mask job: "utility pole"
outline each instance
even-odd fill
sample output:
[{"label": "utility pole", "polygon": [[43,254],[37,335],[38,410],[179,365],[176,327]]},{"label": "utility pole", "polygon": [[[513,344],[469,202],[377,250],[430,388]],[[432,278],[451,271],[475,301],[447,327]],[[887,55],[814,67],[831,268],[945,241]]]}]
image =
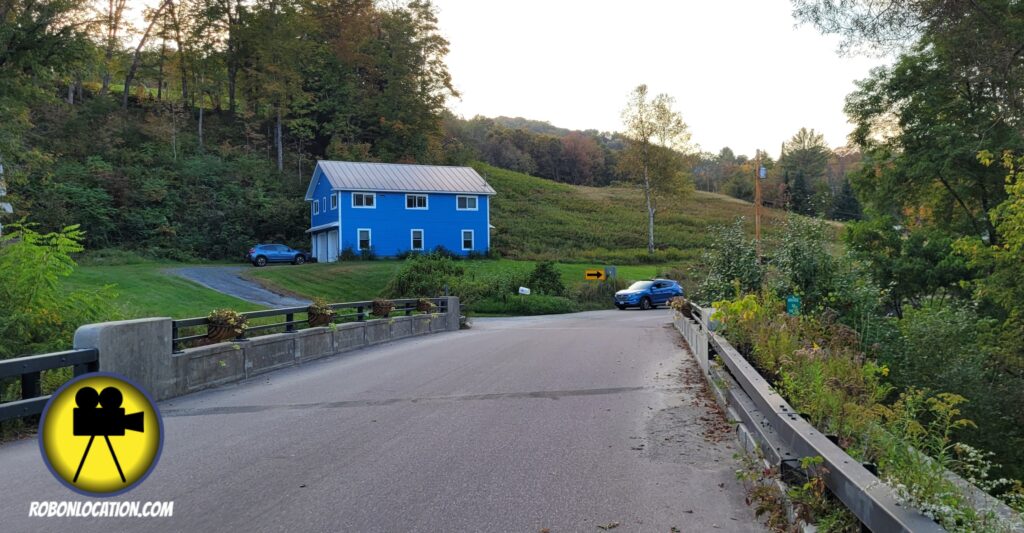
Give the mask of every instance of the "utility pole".
[{"label": "utility pole", "polygon": [[758,261],[761,262],[761,206],[762,202],[761,195],[761,183],[763,171],[761,164],[761,151],[758,149],[755,156],[754,172],[755,192],[755,199],[754,203],[755,209],[755,236],[756,250]]}]

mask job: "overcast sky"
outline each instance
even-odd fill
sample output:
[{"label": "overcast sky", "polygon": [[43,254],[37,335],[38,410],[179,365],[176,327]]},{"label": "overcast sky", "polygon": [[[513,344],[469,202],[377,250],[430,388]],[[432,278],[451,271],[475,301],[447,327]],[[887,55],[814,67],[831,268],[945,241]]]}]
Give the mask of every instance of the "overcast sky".
[{"label": "overcast sky", "polygon": [[621,112],[629,92],[640,83],[647,83],[652,94],[664,92],[674,97],[696,143],[704,150],[715,152],[727,145],[738,154],[751,154],[760,147],[776,158],[781,144],[803,126],[821,131],[832,148],[844,145],[851,126],[842,110],[846,95],[855,90],[854,81],[866,77],[870,69],[885,62],[878,58],[838,56],[836,38],[821,36],[812,26],[795,27],[789,0],[518,0],[507,2],[472,0],[436,0],[442,34],[452,43],[447,64],[462,98],[449,103],[456,115],[520,116],[574,129],[622,130]]}]

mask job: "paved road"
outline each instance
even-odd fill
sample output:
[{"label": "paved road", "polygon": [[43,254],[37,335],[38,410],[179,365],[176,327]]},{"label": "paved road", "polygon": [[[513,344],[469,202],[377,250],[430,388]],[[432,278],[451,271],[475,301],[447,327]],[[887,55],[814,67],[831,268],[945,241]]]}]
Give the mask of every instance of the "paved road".
[{"label": "paved road", "polygon": [[[209,267],[192,267],[168,269],[169,273],[180,276],[219,292],[263,306],[275,308],[307,306],[310,302],[306,300],[279,294],[266,289],[256,283],[241,277],[240,273],[249,267],[228,267],[213,266]],[[283,266],[265,268],[287,268]]]},{"label": "paved road", "polygon": [[41,462],[35,439],[0,446],[3,487],[0,522],[4,531],[38,531],[72,527],[76,531],[151,530],[201,531],[504,532],[596,532],[617,522],[614,532],[761,531],[736,480],[730,429],[712,409],[696,367],[662,311],[596,312],[556,317],[478,320],[472,330],[404,340],[265,375],[246,382],[161,403],[167,433],[163,457],[152,475],[139,487],[115,500],[174,500],[172,519],[84,520],[27,518],[30,500],[82,500],[54,480]]}]

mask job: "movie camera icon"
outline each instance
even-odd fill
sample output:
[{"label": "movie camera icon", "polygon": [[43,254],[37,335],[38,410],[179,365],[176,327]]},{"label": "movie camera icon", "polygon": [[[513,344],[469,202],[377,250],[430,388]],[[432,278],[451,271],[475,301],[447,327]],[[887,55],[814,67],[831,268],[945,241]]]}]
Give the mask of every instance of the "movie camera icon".
[{"label": "movie camera icon", "polygon": [[77,407],[73,409],[73,436],[90,436],[72,483],[77,482],[94,440],[98,436],[102,436],[105,440],[122,481],[127,482],[110,440],[110,436],[124,436],[127,431],[144,432],[144,412],[126,414],[123,406],[123,393],[115,387],[107,387],[98,393],[93,387],[83,387],[74,395]]}]

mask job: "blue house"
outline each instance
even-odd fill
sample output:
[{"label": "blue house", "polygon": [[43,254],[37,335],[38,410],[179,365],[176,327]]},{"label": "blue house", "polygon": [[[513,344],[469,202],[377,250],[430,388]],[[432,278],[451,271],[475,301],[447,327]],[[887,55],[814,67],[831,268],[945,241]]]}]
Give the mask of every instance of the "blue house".
[{"label": "blue house", "polygon": [[313,255],[321,262],[336,262],[340,251],[350,248],[357,253],[368,249],[380,256],[393,256],[410,251],[429,251],[440,245],[455,253],[465,255],[471,252],[486,253],[490,247],[490,197],[496,193],[473,168],[460,167],[328,161],[319,161],[304,198],[310,205],[310,226],[307,232],[311,235]]}]

